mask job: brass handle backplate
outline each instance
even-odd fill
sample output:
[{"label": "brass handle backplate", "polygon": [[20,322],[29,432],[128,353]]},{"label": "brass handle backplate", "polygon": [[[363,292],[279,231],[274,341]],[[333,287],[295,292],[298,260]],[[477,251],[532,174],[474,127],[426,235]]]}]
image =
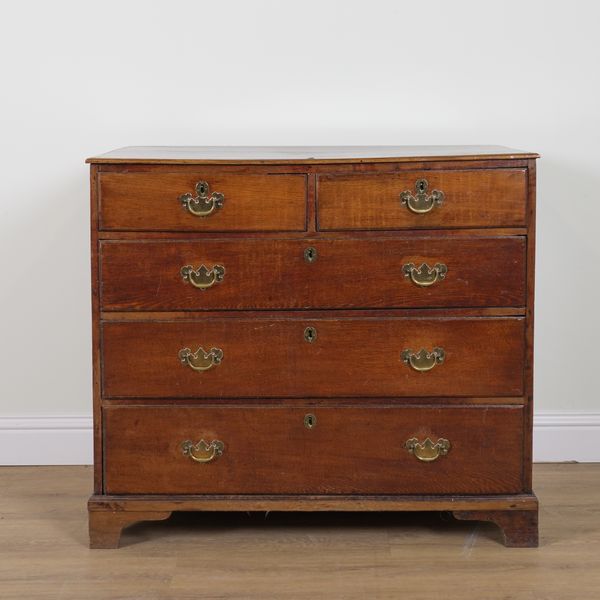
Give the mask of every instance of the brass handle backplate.
[{"label": "brass handle backplate", "polygon": [[425,372],[431,370],[437,365],[443,363],[445,359],[445,352],[443,348],[436,347],[430,352],[424,349],[422,349],[416,353],[409,349],[405,349],[402,353],[402,358],[403,362],[411,367],[415,370],[421,372]]},{"label": "brass handle backplate", "polygon": [[179,352],[179,360],[185,365],[196,371],[205,371],[220,364],[223,358],[223,351],[218,348],[213,348],[208,352],[204,351],[201,347],[194,353],[188,348],[181,349]]},{"label": "brass handle backplate", "polygon": [[189,440],[187,440],[181,443],[181,449],[183,454],[190,457],[194,461],[200,463],[207,463],[212,461],[223,454],[224,448],[223,442],[218,440],[213,440],[212,442],[208,443],[202,439],[196,444]]},{"label": "brass handle backplate", "polygon": [[179,199],[183,206],[193,215],[201,217],[206,217],[212,214],[223,206],[224,202],[224,194],[219,192],[210,192],[210,187],[207,181],[200,181],[195,185],[196,197],[191,193],[186,193],[180,196]]},{"label": "brass handle backplate", "polygon": [[434,443],[428,436],[423,442],[419,442],[417,438],[411,438],[405,442],[405,448],[419,460],[425,462],[431,462],[436,460],[441,456],[447,455],[450,449],[451,445],[448,439],[440,438]]},{"label": "brass handle backplate", "polygon": [[432,190],[431,194],[427,194],[427,190],[429,185],[427,179],[418,179],[415,184],[415,191],[414,195],[411,191],[405,191],[401,192],[400,197],[401,203],[407,207],[412,212],[418,214],[422,214],[430,212],[436,206],[440,206],[444,199],[444,192],[437,190]]},{"label": "brass handle backplate", "polygon": [[203,264],[196,271],[190,264],[181,268],[180,272],[183,280],[190,283],[193,286],[199,289],[204,290],[223,280],[225,273],[225,268],[221,265],[214,265],[212,269],[210,269]]},{"label": "brass handle backplate", "polygon": [[436,263],[432,268],[424,262],[419,268],[413,263],[408,263],[403,265],[402,270],[405,277],[410,279],[415,285],[422,287],[429,287],[438,281],[444,279],[448,271],[448,269],[446,265],[442,263]]}]

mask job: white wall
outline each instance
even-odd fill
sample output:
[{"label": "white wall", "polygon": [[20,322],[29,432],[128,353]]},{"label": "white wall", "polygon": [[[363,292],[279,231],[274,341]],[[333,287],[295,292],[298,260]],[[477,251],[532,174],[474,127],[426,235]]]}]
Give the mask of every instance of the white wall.
[{"label": "white wall", "polygon": [[502,144],[542,153],[539,170],[536,348],[537,411],[599,413],[597,366],[600,329],[598,281],[600,204],[599,142],[600,44],[597,32],[600,10],[597,1],[381,1],[162,1],[104,1],[97,3],[56,0],[5,4],[0,25],[0,159],[0,300],[3,317],[0,334],[0,417],[85,416],[90,414],[90,331],[87,156],[128,144]]}]

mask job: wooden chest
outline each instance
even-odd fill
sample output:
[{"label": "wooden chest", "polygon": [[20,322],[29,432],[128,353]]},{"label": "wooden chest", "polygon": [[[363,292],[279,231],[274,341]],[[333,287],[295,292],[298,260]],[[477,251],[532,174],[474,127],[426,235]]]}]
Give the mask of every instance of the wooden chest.
[{"label": "wooden chest", "polygon": [[535,154],[498,147],[320,147],[314,148],[125,148],[91,159],[91,203],[94,372],[95,491],[89,502],[91,547],[117,547],[122,528],[135,521],[166,519],[174,510],[363,510],[450,510],[458,519],[491,520],[502,528],[507,546],[536,546],[538,504],[531,484],[535,177]]}]

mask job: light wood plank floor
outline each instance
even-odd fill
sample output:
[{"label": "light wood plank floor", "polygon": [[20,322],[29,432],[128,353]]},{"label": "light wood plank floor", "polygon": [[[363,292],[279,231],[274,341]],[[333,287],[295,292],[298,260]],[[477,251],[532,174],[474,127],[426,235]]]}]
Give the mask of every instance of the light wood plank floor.
[{"label": "light wood plank floor", "polygon": [[0,599],[167,599],[230,598],[253,599],[425,599],[460,600],[558,599],[594,600],[600,598],[600,465],[561,464],[535,466],[535,488],[540,500],[541,547],[537,549],[505,549],[500,543],[500,535],[493,525],[457,521],[440,513],[356,514],[221,514],[179,513],[167,521],[135,525],[124,532],[120,550],[88,550],[85,506],[92,482],[90,467],[0,467]]}]

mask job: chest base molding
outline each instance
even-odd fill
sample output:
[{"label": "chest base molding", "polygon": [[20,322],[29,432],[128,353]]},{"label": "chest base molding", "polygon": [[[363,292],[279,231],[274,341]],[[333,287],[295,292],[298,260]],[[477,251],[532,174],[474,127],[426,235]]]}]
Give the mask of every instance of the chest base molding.
[{"label": "chest base molding", "polygon": [[313,512],[318,511],[403,511],[407,512],[436,511],[451,512],[457,520],[493,522],[500,527],[506,547],[538,547],[538,501],[535,494],[468,496],[401,496],[379,495],[360,496],[356,495],[238,495],[144,496],[93,495],[88,501],[90,548],[118,548],[122,529],[138,521],[167,520],[173,511],[238,511],[242,512],[293,511]]}]

